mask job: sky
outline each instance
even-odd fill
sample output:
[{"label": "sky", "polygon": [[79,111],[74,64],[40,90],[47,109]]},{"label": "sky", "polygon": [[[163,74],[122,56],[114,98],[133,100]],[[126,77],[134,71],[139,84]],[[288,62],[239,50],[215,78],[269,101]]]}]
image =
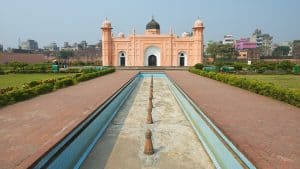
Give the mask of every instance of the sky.
[{"label": "sky", "polygon": [[191,31],[194,21],[199,17],[204,23],[205,28],[204,37],[206,42],[211,40],[216,41],[222,40],[224,35],[231,34],[238,38],[251,36],[256,28],[261,29],[263,33],[268,33],[273,36],[275,42],[290,41],[300,38],[300,14],[298,10],[300,5],[300,0],[0,0],[0,44],[4,44],[4,48],[18,46],[18,38],[22,41],[29,39],[34,39],[39,43],[39,47],[43,47],[52,42],[56,42],[60,47],[65,42],[73,43],[85,40],[90,44],[94,44],[101,39],[101,32],[100,27],[106,16],[112,23],[113,31],[116,36],[120,31],[127,35],[132,32],[134,26],[138,34],[144,33],[146,24],[151,20],[152,15],[160,23],[161,33],[168,33],[171,25],[174,31],[178,35],[185,31]]}]

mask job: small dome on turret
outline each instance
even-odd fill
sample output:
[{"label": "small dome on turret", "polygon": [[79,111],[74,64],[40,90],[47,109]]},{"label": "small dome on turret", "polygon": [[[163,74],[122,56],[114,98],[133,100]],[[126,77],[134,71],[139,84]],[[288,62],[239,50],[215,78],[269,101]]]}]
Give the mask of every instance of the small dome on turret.
[{"label": "small dome on turret", "polygon": [[183,32],[182,35],[182,37],[187,37],[191,34],[188,32]]},{"label": "small dome on turret", "polygon": [[102,24],[102,27],[106,27],[110,28],[111,26],[111,22],[106,18]]},{"label": "small dome on turret", "polygon": [[125,38],[125,34],[123,32],[119,32],[118,37],[121,38]]},{"label": "small dome on turret", "polygon": [[194,28],[197,27],[203,27],[203,23],[200,19],[199,16],[198,18],[195,22],[194,24]]},{"label": "small dome on turret", "polygon": [[146,25],[146,30],[151,29],[160,29],[160,27],[159,23],[155,21],[153,17],[152,16],[152,20]]}]

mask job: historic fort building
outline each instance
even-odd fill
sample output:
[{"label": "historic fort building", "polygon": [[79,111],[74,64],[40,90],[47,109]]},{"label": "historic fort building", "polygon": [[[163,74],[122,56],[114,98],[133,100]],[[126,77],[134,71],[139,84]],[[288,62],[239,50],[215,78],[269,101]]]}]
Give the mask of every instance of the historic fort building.
[{"label": "historic fort building", "polygon": [[118,37],[114,37],[112,34],[112,27],[110,22],[106,19],[103,23],[101,28],[102,30],[102,60],[104,66],[192,66],[198,63],[202,63],[203,53],[203,33],[204,27],[202,22],[198,19],[194,22],[192,34],[187,33],[183,33],[181,37],[176,35],[170,30],[169,34],[160,34],[160,25],[153,18],[146,26],[145,34],[137,35],[134,30],[133,33],[127,37],[122,33],[119,33]]}]

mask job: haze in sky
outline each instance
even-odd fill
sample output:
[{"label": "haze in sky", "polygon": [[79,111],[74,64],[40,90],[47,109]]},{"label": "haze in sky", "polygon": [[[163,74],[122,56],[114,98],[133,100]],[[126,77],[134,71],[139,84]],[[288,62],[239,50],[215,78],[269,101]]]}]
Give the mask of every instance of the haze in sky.
[{"label": "haze in sky", "polygon": [[265,33],[271,34],[274,38],[274,42],[288,41],[300,39],[300,24],[299,20],[300,14],[298,10],[300,5],[300,0],[287,0],[283,1],[277,0],[104,0],[0,0],[0,44],[3,44],[5,48],[18,46],[18,39],[24,40],[31,39],[38,41],[40,48],[52,42],[56,42],[60,46],[65,42],[75,43],[85,39],[90,45],[98,42],[101,38],[100,27],[106,16],[112,23],[113,29],[115,36],[119,32],[124,32],[126,36],[132,31],[133,25],[136,29],[137,33],[144,33],[146,24],[150,21],[152,15],[160,24],[162,33],[168,33],[171,25],[178,36],[185,31],[190,31],[198,15],[206,27],[204,36],[206,41],[212,40],[217,41],[222,40],[225,34],[232,34],[237,38],[250,36],[257,27]]}]

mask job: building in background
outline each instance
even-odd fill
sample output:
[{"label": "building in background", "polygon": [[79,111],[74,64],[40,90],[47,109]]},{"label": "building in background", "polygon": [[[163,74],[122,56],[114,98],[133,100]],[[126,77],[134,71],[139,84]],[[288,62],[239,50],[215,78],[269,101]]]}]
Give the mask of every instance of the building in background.
[{"label": "building in background", "polygon": [[69,42],[64,42],[63,48],[67,48],[70,47]]},{"label": "building in background", "polygon": [[75,51],[87,49],[88,44],[87,43],[86,41],[81,41],[80,43],[74,42],[73,45],[69,45],[69,42],[64,42],[64,46],[60,49],[62,50]]},{"label": "building in background", "polygon": [[69,42],[64,42],[64,46],[61,48],[60,53],[64,51],[68,51],[71,52],[70,56],[66,57],[68,58],[63,58],[58,55],[58,59],[63,62],[67,64],[70,63],[76,63],[83,64],[85,63],[97,65],[101,65],[102,63],[102,45],[101,41],[95,44],[89,44],[84,40],[78,43],[74,41],[73,45],[69,45]]},{"label": "building in background", "polygon": [[280,45],[281,46],[285,46],[290,48],[290,50],[288,54],[288,56],[293,56],[293,42],[287,41],[283,41],[285,42],[281,42]]},{"label": "building in background", "polygon": [[192,66],[198,63],[202,63],[203,55],[203,32],[204,28],[203,23],[200,19],[196,20],[193,26],[193,36],[187,36],[187,34],[183,34],[184,36],[180,37],[174,34],[171,28],[169,34],[161,34],[159,23],[152,19],[146,26],[145,34],[136,34],[134,29],[132,34],[127,37],[122,33],[119,33],[119,36],[115,37],[112,34],[112,29],[111,22],[106,19],[102,25],[102,58],[104,66]]},{"label": "building in background", "polygon": [[251,41],[255,41],[260,52],[261,57],[262,56],[271,56],[272,54],[273,48],[272,43],[273,45],[273,37],[266,33],[263,34],[261,30],[260,29],[256,29],[252,35],[251,40]]},{"label": "building in background", "polygon": [[295,40],[292,45],[293,46],[292,49],[292,54],[294,58],[299,59],[300,59],[300,40]]},{"label": "building in background", "polygon": [[261,47],[263,43],[263,39],[262,36],[258,35],[254,33],[251,37],[252,38],[250,38],[252,42],[256,42],[256,46],[259,47]]},{"label": "building in background", "polygon": [[235,49],[239,52],[239,56],[236,58],[239,59],[255,60],[259,59],[259,52],[257,48],[257,42],[255,41],[251,41],[251,38],[240,38],[242,39],[238,40],[234,43]]},{"label": "building in background", "polygon": [[225,35],[223,40],[222,43],[223,44],[234,44],[235,40],[236,39],[232,36],[234,35]]},{"label": "building in background", "polygon": [[48,51],[55,52],[59,51],[59,48],[55,42],[51,43],[47,46],[44,47],[44,49]]},{"label": "building in background", "polygon": [[81,41],[79,45],[81,49],[87,49],[88,45],[86,41],[84,40],[85,41]]},{"label": "building in background", "polygon": [[102,57],[102,49],[98,47],[96,46],[98,45],[88,45],[84,48],[80,48],[79,50],[73,50],[74,56],[70,58],[70,62],[82,62],[89,63],[93,62],[98,65],[100,64],[102,60],[101,55]]},{"label": "building in background", "polygon": [[28,39],[27,41],[21,42],[20,47],[20,49],[25,50],[34,50],[32,51],[37,50],[38,50],[38,43],[34,40]]}]

